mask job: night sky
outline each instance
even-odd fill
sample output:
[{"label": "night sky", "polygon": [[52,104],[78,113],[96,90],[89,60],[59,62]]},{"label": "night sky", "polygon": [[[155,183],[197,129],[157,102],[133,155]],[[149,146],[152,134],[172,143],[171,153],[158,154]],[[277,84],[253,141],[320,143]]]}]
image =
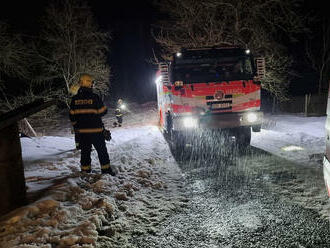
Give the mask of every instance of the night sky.
[{"label": "night sky", "polygon": [[[148,62],[153,56],[153,49],[157,49],[151,35],[151,24],[155,23],[159,14],[155,8],[151,5],[151,0],[137,1],[130,1],[126,0],[116,1],[94,1],[90,0],[89,2],[96,19],[102,29],[111,32],[112,39],[110,45],[110,51],[109,62],[111,66],[111,98],[115,101],[118,97],[125,98],[129,98],[142,102],[156,99],[156,92],[154,81],[155,66]],[[6,6],[2,6],[2,15],[1,19],[7,21],[18,31],[24,31],[28,30],[32,33],[38,31],[39,21],[47,1],[36,0],[32,1],[24,1],[12,0],[6,2]],[[314,72],[306,69],[303,64],[298,63],[295,68],[301,72],[301,77],[294,80],[290,87],[290,92],[296,94],[302,94],[307,91],[314,90],[312,81],[317,80]],[[306,1],[306,10],[314,9],[320,10],[323,15],[327,15],[325,8],[315,5],[315,1]],[[291,52],[295,54],[298,58],[301,56],[303,47],[295,45],[290,48]]]},{"label": "night sky", "polygon": [[[148,62],[153,54],[152,50],[156,45],[151,36],[151,24],[154,20],[156,11],[153,8],[149,1],[130,1],[124,0],[112,2],[108,1],[109,5],[104,1],[94,1],[90,0],[89,4],[101,29],[111,33],[110,50],[109,62],[111,67],[111,83],[110,90],[112,99],[115,100],[120,97],[127,98],[141,102],[156,99],[156,91],[154,81],[155,66]],[[44,9],[48,1],[33,0],[35,1],[25,1],[11,0],[6,6],[2,6],[2,15],[1,19],[10,24],[13,28],[19,32],[38,33],[39,21]]]},{"label": "night sky", "polygon": [[154,83],[154,78],[155,66],[149,62],[153,55],[152,50],[156,45],[151,36],[151,25],[155,20],[157,13],[149,1],[132,1],[122,0],[115,3],[108,7],[95,1],[91,1],[92,8],[97,17],[98,21],[104,29],[110,30],[112,36],[110,62],[112,70],[111,87],[114,98],[124,98],[129,97],[140,102],[144,102],[151,99],[156,100],[156,91]]}]

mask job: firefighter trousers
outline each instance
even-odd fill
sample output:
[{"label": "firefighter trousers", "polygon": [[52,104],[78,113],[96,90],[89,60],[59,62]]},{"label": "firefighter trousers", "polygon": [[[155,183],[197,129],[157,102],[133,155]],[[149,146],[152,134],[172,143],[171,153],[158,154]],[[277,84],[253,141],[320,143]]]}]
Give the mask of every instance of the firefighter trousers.
[{"label": "firefighter trousers", "polygon": [[117,121],[120,126],[121,126],[121,125],[123,121],[123,120],[122,116],[116,116]]},{"label": "firefighter trousers", "polygon": [[109,157],[104,138],[103,133],[99,132],[101,133],[80,133],[79,136],[80,140],[81,156],[81,170],[86,172],[90,172],[91,170],[91,153],[92,145],[93,145],[97,152],[102,172],[106,172],[110,170],[110,162]]}]

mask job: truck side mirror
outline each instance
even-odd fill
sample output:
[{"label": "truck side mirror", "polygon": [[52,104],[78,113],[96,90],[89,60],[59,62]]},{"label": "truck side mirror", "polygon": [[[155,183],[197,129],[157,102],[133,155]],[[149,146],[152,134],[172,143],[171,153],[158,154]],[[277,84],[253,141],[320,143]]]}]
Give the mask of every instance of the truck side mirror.
[{"label": "truck side mirror", "polygon": [[265,73],[265,58],[263,57],[259,57],[255,59],[256,67],[257,71],[256,72],[257,76],[256,74],[255,81],[257,82],[263,79],[264,79],[266,71]]}]

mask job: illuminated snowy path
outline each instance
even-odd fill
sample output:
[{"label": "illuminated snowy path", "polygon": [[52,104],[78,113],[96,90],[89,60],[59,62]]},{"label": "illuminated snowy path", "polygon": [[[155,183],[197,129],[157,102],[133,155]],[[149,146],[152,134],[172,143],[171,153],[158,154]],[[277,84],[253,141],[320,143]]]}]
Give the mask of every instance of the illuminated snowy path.
[{"label": "illuminated snowy path", "polygon": [[[231,160],[221,157],[216,161],[203,162],[198,160],[182,161],[181,166],[187,177],[186,189],[189,196],[189,208],[183,212],[173,216],[163,224],[157,236],[144,236],[135,238],[139,247],[174,247],[178,248],[199,247],[211,248],[220,247],[277,247],[330,247],[330,227],[329,222],[320,217],[318,212],[297,204],[293,202],[292,194],[305,194],[296,186],[296,193],[292,187],[290,192],[283,196],[286,185],[293,186],[299,180],[303,183],[303,179],[294,173],[295,165],[286,160],[279,158],[252,147],[247,154]],[[292,167],[291,171],[279,170],[280,166]],[[318,175],[309,174],[311,182]]]}]

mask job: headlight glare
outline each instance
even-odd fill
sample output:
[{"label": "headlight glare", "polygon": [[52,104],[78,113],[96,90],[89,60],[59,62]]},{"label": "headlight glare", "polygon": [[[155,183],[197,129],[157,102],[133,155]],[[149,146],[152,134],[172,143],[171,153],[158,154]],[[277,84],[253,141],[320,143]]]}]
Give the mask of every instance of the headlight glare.
[{"label": "headlight glare", "polygon": [[190,117],[186,117],[183,119],[183,123],[184,127],[189,128],[194,128],[198,127],[198,120],[195,118]]},{"label": "headlight glare", "polygon": [[162,78],[161,74],[160,76],[158,76],[155,80],[156,85],[157,84],[161,82]]},{"label": "headlight glare", "polygon": [[246,116],[247,121],[250,123],[256,122],[258,119],[258,117],[256,113],[252,112],[250,114],[249,112]]}]

